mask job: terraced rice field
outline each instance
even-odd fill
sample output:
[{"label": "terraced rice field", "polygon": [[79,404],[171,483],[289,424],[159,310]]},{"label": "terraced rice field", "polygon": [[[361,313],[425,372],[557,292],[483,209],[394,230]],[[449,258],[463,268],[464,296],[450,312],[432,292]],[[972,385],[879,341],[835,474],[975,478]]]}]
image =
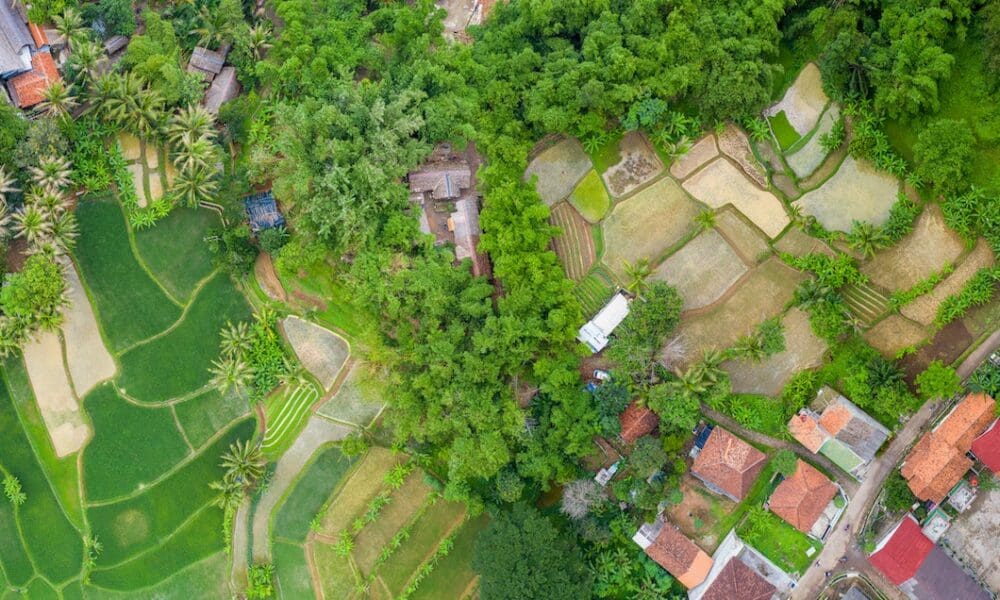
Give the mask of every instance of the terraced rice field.
[{"label": "terraced rice field", "polygon": [[585,316],[591,316],[597,313],[613,294],[616,286],[611,275],[603,267],[598,267],[578,283],[575,292]]},{"label": "terraced rice field", "polygon": [[562,230],[562,234],[557,236],[553,240],[554,250],[562,262],[569,278],[575,281],[579,281],[585,277],[596,260],[596,250],[589,223],[567,202],[561,202],[552,208],[550,220],[552,224]]},{"label": "terraced rice field", "polygon": [[869,284],[860,284],[846,286],[841,292],[850,311],[867,326],[889,310],[888,300],[884,293],[877,288]]},{"label": "terraced rice field", "polygon": [[319,397],[319,392],[313,384],[302,384],[287,387],[269,397],[265,404],[265,413],[267,426],[262,449],[266,456],[277,456],[290,445],[305,422],[313,405]]}]

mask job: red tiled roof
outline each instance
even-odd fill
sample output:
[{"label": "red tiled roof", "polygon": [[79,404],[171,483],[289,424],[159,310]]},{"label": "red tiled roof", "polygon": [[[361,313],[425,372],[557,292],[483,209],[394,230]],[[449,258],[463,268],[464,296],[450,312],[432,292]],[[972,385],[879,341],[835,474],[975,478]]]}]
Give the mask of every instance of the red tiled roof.
[{"label": "red tiled roof", "polygon": [[971,448],[973,454],[991,470],[995,473],[1000,473],[1000,420],[995,420],[988,430],[973,441]]},{"label": "red tiled roof", "polygon": [[49,45],[49,41],[43,28],[35,23],[29,22],[28,27],[30,33],[37,47],[40,48]]},{"label": "red tiled roof", "polygon": [[624,442],[628,444],[632,444],[641,437],[650,433],[656,428],[659,423],[659,417],[651,410],[645,407],[639,405],[633,400],[619,416],[619,420],[621,425],[621,436]]},{"label": "red tiled roof", "polygon": [[15,76],[8,81],[8,88],[11,92],[12,98],[19,108],[27,108],[40,103],[44,98],[44,93],[52,82],[61,79],[51,54],[47,51],[37,52],[32,57],[32,70]]},{"label": "red tiled roof", "polygon": [[801,412],[792,417],[788,424],[789,431],[793,437],[809,450],[814,453],[818,453],[820,449],[829,438],[826,432],[822,430],[817,422],[812,415]]},{"label": "red tiled roof", "polygon": [[763,453],[721,427],[716,426],[708,438],[704,447],[693,462],[691,472],[705,481],[714,485],[736,499],[742,500],[763,468],[767,458]]},{"label": "red tiled roof", "polygon": [[672,575],[682,584],[689,589],[701,584],[707,577],[711,568],[712,562],[711,558],[670,523],[664,523],[657,537],[645,552]]},{"label": "red tiled roof", "polygon": [[846,406],[839,404],[834,404],[825,409],[819,420],[819,425],[831,435],[836,436],[851,420],[853,416]]},{"label": "red tiled roof", "polygon": [[776,591],[775,587],[755,571],[736,558],[731,558],[702,596],[702,600],[770,600]]},{"label": "red tiled roof", "polygon": [[934,546],[933,542],[923,534],[916,520],[908,514],[883,543],[882,547],[872,554],[869,558],[870,563],[881,571],[893,584],[898,586],[914,576]]},{"label": "red tiled roof", "polygon": [[969,394],[961,403],[959,403],[955,408],[939,426],[934,433],[946,442],[963,452],[970,451],[973,440],[994,420],[995,401],[986,394]]},{"label": "red tiled roof", "polygon": [[769,500],[770,510],[800,531],[808,534],[813,526],[837,493],[836,486],[824,475],[816,469],[800,459],[795,472],[776,487]]}]

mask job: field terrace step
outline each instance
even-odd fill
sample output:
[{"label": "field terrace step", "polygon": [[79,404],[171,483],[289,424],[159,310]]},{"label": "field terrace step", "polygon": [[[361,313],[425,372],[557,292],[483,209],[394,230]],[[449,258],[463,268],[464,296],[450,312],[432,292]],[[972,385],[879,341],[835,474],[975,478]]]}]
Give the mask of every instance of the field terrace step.
[{"label": "field terrace step", "polygon": [[841,293],[850,311],[857,317],[869,325],[889,310],[888,298],[879,290],[868,284],[851,284],[842,289]]}]

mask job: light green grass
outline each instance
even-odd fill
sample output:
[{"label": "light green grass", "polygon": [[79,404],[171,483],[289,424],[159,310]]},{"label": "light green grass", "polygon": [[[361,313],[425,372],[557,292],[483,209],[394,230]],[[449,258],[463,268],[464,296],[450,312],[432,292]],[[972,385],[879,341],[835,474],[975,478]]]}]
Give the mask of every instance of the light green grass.
[{"label": "light green grass", "polygon": [[384,564],[380,570],[380,576],[393,594],[400,594],[419,567],[437,547],[442,539],[448,535],[452,529],[461,526],[460,520],[464,514],[464,508],[461,504],[440,499],[429,508],[413,526],[408,537],[402,544],[389,561]]},{"label": "light green grass", "polygon": [[576,187],[570,196],[569,200],[587,222],[596,223],[605,217],[611,205],[610,198],[601,178],[595,170],[591,170]]},{"label": "light green grass", "polygon": [[804,573],[814,558],[805,554],[812,547],[818,551],[812,555],[817,556],[822,547],[820,543],[808,537],[772,513],[764,512],[764,527],[761,534],[751,535],[745,522],[737,529],[737,533],[747,542],[782,569],[789,573]]},{"label": "light green grass", "polygon": [[355,588],[356,574],[352,569],[348,559],[337,554],[332,545],[314,541],[311,546],[313,560],[321,582],[324,598],[331,599],[344,599],[352,597]]},{"label": "light green grass", "polygon": [[90,600],[128,600],[140,596],[144,598],[168,600],[172,599],[193,600],[216,600],[229,597],[229,592],[226,580],[228,558],[224,552],[219,552],[211,556],[191,565],[149,588],[143,589],[141,593],[134,591],[123,592],[88,586],[86,590],[86,597]]},{"label": "light green grass", "polygon": [[39,578],[34,580],[28,587],[26,597],[32,600],[60,600],[60,595],[44,580]]},{"label": "light green grass", "polygon": [[223,395],[218,389],[212,388],[197,396],[174,405],[175,412],[189,442],[197,449],[217,432],[236,419],[247,414],[250,410],[246,399],[239,397],[235,391],[231,390]]},{"label": "light green grass", "polygon": [[852,470],[861,465],[862,461],[840,441],[831,437],[820,449],[820,453],[827,457],[832,461],[846,473],[850,474]]},{"label": "light green grass", "polygon": [[312,587],[310,575],[305,557],[305,551],[301,546],[279,541],[274,544],[273,551],[273,558],[280,597],[286,600],[310,599],[315,597]]},{"label": "light green grass", "polygon": [[265,402],[266,431],[262,447],[265,455],[278,456],[289,447],[307,420],[313,405],[319,397],[319,392],[313,384],[308,384],[286,386],[269,396]]},{"label": "light green grass", "polygon": [[479,534],[488,525],[488,517],[484,514],[474,520],[467,522],[457,534],[454,540],[454,546],[447,556],[443,558],[423,581],[412,596],[413,600],[435,600],[443,598],[460,598],[475,576],[471,566],[471,558],[474,552],[475,541]]},{"label": "light green grass", "polygon": [[83,401],[84,408],[94,423],[94,436],[83,452],[84,475],[88,501],[101,501],[127,494],[149,484],[186,457],[190,451],[175,423],[170,408],[141,407],[124,401],[110,384],[103,384],[92,391]]},{"label": "light green grass", "polygon": [[[0,531],[5,532],[0,538],[0,562],[10,583],[17,586],[23,586],[28,583],[35,573],[27,551],[21,538],[17,533],[17,522],[14,507],[4,499],[0,504]],[[6,426],[9,422],[0,413],[0,423]]]},{"label": "light green grass", "polygon": [[780,111],[774,116],[769,119],[771,128],[783,152],[789,149],[802,137],[795,130],[790,123],[784,111]]},{"label": "light green grass", "polygon": [[122,355],[120,360],[122,371],[118,381],[121,388],[132,397],[144,402],[164,401],[193,392],[208,384],[211,378],[209,367],[219,354],[220,330],[229,322],[247,320],[250,316],[250,309],[245,299],[224,273],[217,273],[196,295],[182,322],[172,330],[161,337],[137,347]]},{"label": "light green grass", "polygon": [[212,257],[204,240],[210,229],[220,225],[217,213],[207,209],[197,209],[178,207],[153,227],[135,232],[135,242],[141,258],[167,290],[177,299],[183,301],[187,300],[199,281],[210,275],[213,269]]},{"label": "light green grass", "polygon": [[96,311],[112,350],[116,352],[158,333],[173,324],[180,315],[181,309],[168,298],[135,258],[129,242],[124,215],[116,202],[104,198],[98,201],[87,199],[80,202],[75,212],[79,222],[80,234],[75,253],[83,279],[91,291]]},{"label": "light green grass", "polygon": [[595,169],[598,174],[602,174],[621,160],[621,156],[619,150],[619,145],[622,139],[621,135],[609,136],[606,142],[593,153],[588,153]]},{"label": "light green grass", "polygon": [[274,536],[297,542],[304,542],[310,530],[310,522],[318,514],[350,467],[354,464],[354,459],[346,456],[340,451],[339,447],[333,446],[321,451],[317,457],[300,475],[295,485],[285,500],[278,508],[275,515],[272,530]]},{"label": "light green grass", "polygon": [[322,300],[325,305],[325,309],[315,311],[312,316],[322,325],[338,330],[350,338],[363,339],[371,334],[371,330],[375,325],[371,316],[355,304],[350,292],[340,280],[340,273],[326,262],[321,262],[292,277],[279,273],[279,278],[283,286],[291,295],[295,290],[299,290],[311,296]]}]

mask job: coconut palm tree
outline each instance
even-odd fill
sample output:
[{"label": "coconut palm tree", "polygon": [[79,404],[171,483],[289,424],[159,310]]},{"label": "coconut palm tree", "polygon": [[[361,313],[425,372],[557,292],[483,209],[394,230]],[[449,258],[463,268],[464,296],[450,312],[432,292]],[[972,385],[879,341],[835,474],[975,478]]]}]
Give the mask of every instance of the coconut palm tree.
[{"label": "coconut palm tree", "polygon": [[221,480],[208,483],[210,488],[217,491],[218,495],[211,503],[227,512],[234,511],[239,507],[245,495],[245,490],[243,485],[238,482],[232,481]]},{"label": "coconut palm tree", "polygon": [[71,91],[73,86],[64,84],[61,80],[57,80],[50,83],[43,93],[43,101],[39,104],[39,108],[49,116],[58,117],[63,117],[69,114],[78,103]]},{"label": "coconut palm tree", "polygon": [[273,45],[270,41],[271,37],[271,28],[266,22],[261,21],[249,29],[248,38],[248,45],[255,60],[258,61],[262,59],[264,55]]},{"label": "coconut palm tree", "polygon": [[204,139],[213,140],[216,133],[214,127],[215,120],[213,115],[200,105],[189,105],[171,117],[167,130],[167,138],[170,143],[177,145],[187,145],[195,140]]},{"label": "coconut palm tree", "polygon": [[251,383],[254,375],[254,369],[250,364],[238,357],[227,357],[222,360],[214,360],[209,370],[212,376],[213,384],[217,386],[223,394],[232,389],[242,395],[244,391]]},{"label": "coconut palm tree", "polygon": [[176,199],[188,206],[195,207],[202,201],[211,201],[218,189],[218,183],[214,176],[214,172],[207,167],[202,166],[179,172],[171,190]]},{"label": "coconut palm tree", "polygon": [[74,214],[70,212],[63,212],[51,220],[51,230],[50,237],[52,245],[57,255],[68,254],[74,247],[79,234],[78,223]]},{"label": "coconut palm tree", "polygon": [[266,462],[258,445],[251,445],[238,439],[235,443],[231,444],[229,450],[223,454],[220,465],[226,470],[223,481],[241,483],[245,488],[253,485],[263,475]]},{"label": "coconut palm tree", "polygon": [[223,354],[228,357],[233,357],[242,356],[247,349],[251,341],[252,337],[248,323],[244,321],[236,323],[229,322],[225,328],[221,331],[221,349]]},{"label": "coconut palm tree", "polygon": [[33,205],[26,205],[22,211],[14,215],[14,228],[16,237],[24,238],[30,246],[37,248],[49,238],[52,228],[48,214],[43,208]]},{"label": "coconut palm tree", "polygon": [[134,133],[145,140],[151,137],[159,131],[164,117],[164,100],[160,93],[144,85],[140,85],[138,94],[127,98],[127,122]]},{"label": "coconut palm tree", "polygon": [[99,75],[99,70],[100,62],[103,57],[103,47],[98,43],[88,39],[81,39],[76,44],[70,57],[70,61],[75,68],[76,75],[75,80],[84,90],[88,90]]},{"label": "coconut palm tree", "polygon": [[697,225],[703,230],[709,230],[715,227],[717,218],[715,212],[709,209],[700,212],[694,219]]},{"label": "coconut palm tree", "polygon": [[81,14],[74,7],[66,7],[61,15],[54,15],[52,18],[56,31],[66,40],[67,47],[72,48],[77,40],[82,37],[84,30],[84,24]]},{"label": "coconut palm tree", "polygon": [[213,160],[214,148],[211,142],[207,139],[201,138],[189,141],[185,135],[185,143],[180,144],[174,156],[173,161],[179,171],[189,171],[198,168],[206,168]]},{"label": "coconut palm tree", "polygon": [[860,252],[866,257],[873,257],[877,250],[887,246],[889,242],[885,231],[868,222],[854,221],[851,232],[848,235],[848,242],[850,247]]},{"label": "coconut palm tree", "polygon": [[0,201],[5,201],[7,196],[9,193],[18,191],[15,185],[15,180],[13,176],[7,173],[6,169],[0,164]]},{"label": "coconut palm tree", "polygon": [[627,291],[637,296],[641,294],[647,287],[646,280],[652,272],[648,258],[640,258],[634,262],[624,261],[624,270],[628,282],[626,286]]},{"label": "coconut palm tree", "polygon": [[198,44],[209,48],[216,48],[232,38],[232,30],[225,14],[221,11],[209,9],[206,5],[199,10],[199,18],[202,24],[201,27],[196,28],[194,32],[198,37]]},{"label": "coconut palm tree", "polygon": [[48,156],[40,158],[37,167],[31,167],[29,170],[34,181],[40,188],[47,188],[62,189],[69,185],[71,172],[71,164],[69,160],[63,157]]},{"label": "coconut palm tree", "polygon": [[124,95],[122,90],[124,77],[120,74],[115,72],[110,72],[104,75],[93,78],[88,90],[92,108],[100,118],[108,122],[117,123],[124,118]]}]

